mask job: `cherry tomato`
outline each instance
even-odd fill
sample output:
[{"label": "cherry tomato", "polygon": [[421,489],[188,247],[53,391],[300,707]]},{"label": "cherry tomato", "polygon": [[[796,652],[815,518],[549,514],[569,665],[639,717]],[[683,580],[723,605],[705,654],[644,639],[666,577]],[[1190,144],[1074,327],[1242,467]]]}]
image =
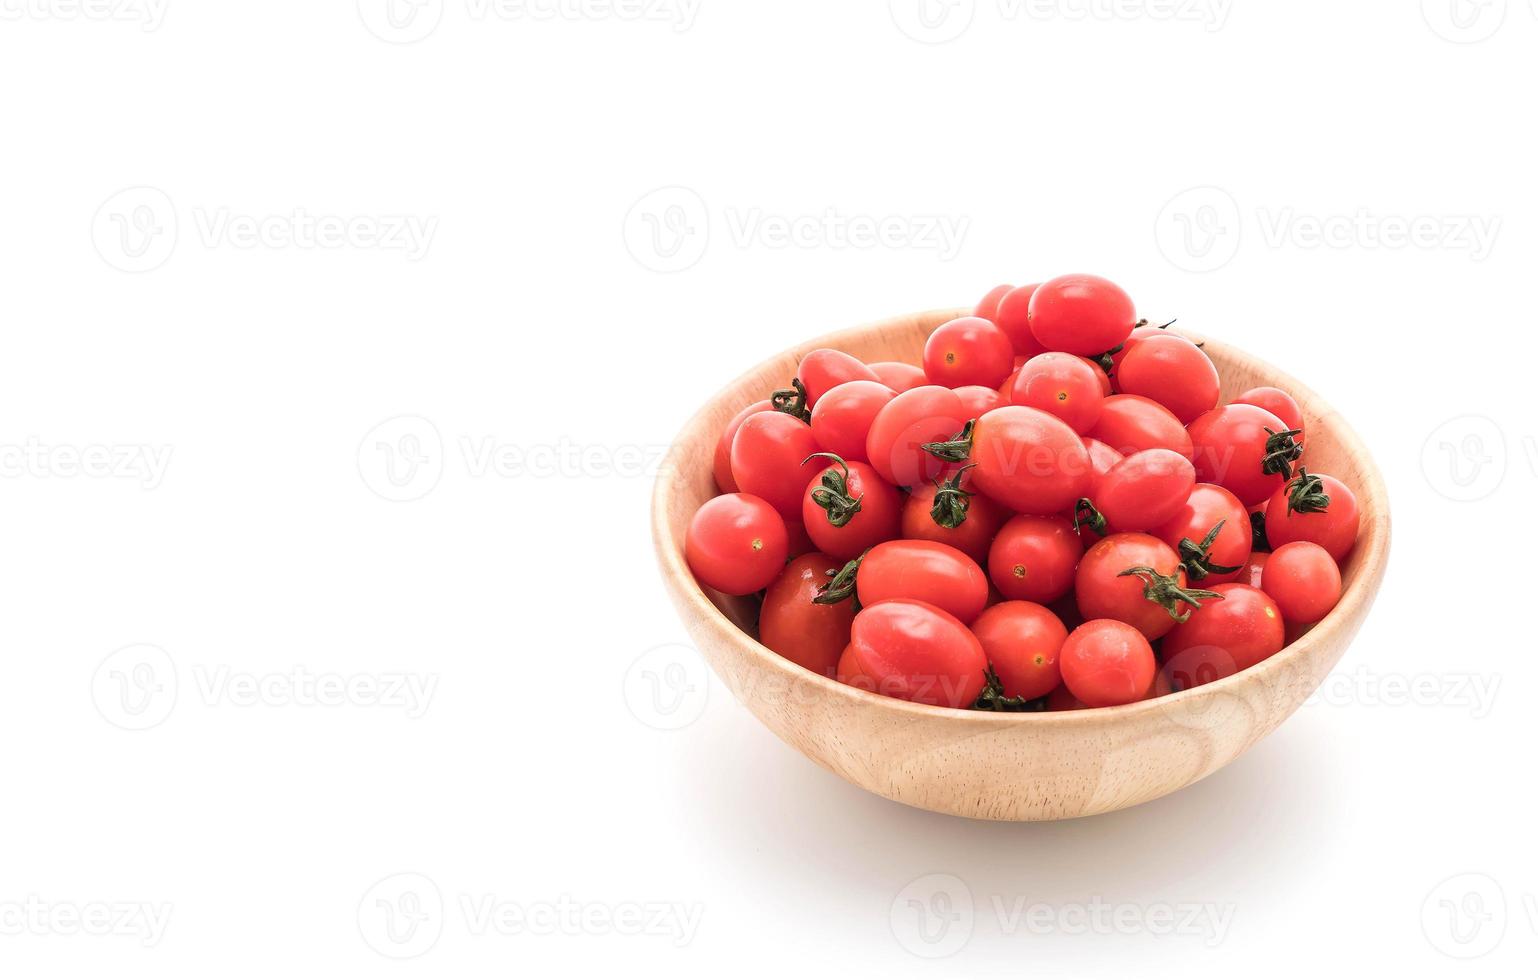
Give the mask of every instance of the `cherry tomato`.
[{"label": "cherry tomato", "polygon": [[880,382],[895,392],[900,393],[929,384],[922,369],[916,366],[899,362],[873,362],[868,366]]},{"label": "cherry tomato", "polygon": [[1122,362],[1135,345],[1146,337],[1159,335],[1164,332],[1164,327],[1150,325],[1145,321],[1140,321],[1119,349],[1110,354],[1110,363],[1107,369],[1108,377],[1113,386],[1119,390],[1117,383],[1117,373]]},{"label": "cherry tomato", "polygon": [[1192,583],[1204,588],[1228,581],[1246,581],[1244,568],[1250,557],[1252,537],[1250,521],[1245,507],[1231,492],[1212,484],[1198,483],[1191,490],[1185,502],[1173,517],[1150,531],[1177,551]]},{"label": "cherry tomato", "polygon": [[1109,397],[1113,392],[1112,382],[1108,374],[1096,361],[1089,358],[1080,356],[1079,359],[1093,370],[1100,387],[1102,397]]},{"label": "cherry tomato", "polygon": [[1255,588],[1261,588],[1264,569],[1270,556],[1270,552],[1253,552],[1242,570],[1235,579],[1243,584],[1247,584]]},{"label": "cherry tomato", "polygon": [[1187,424],[1200,415],[1215,408],[1219,402],[1220,384],[1217,370],[1205,353],[1187,338],[1161,331],[1158,335],[1144,338],[1126,353],[1117,369],[1120,391],[1149,398],[1164,406],[1183,424]]},{"label": "cherry tomato", "polygon": [[950,389],[933,384],[898,393],[876,416],[867,439],[867,458],[882,476],[894,485],[912,487],[929,481],[941,472],[943,464],[923,448],[927,444],[948,439],[961,429],[967,419],[961,399]]},{"label": "cherry tomato", "polygon": [[1029,301],[1029,324],[1031,332],[1046,350],[1090,356],[1098,356],[1122,344],[1129,336],[1137,321],[1132,300],[1122,289],[1108,280],[1096,276],[1076,274],[1051,279],[1037,287]]},{"label": "cherry tomato", "polygon": [[1294,476],[1272,495],[1265,508],[1265,526],[1268,539],[1274,550],[1293,541],[1310,541],[1323,547],[1337,563],[1342,562],[1354,546],[1359,530],[1360,514],[1354,493],[1340,481],[1332,476],[1310,473],[1300,467]]},{"label": "cherry tomato", "polygon": [[789,660],[815,673],[832,677],[842,652],[849,642],[854,611],[850,603],[818,604],[813,602],[819,592],[839,571],[841,563],[827,554],[810,553],[791,560],[766,591],[759,617],[759,639],[762,644]]},{"label": "cherry tomato", "polygon": [[1048,413],[1061,420],[1081,435],[1091,430],[1099,418],[1105,394],[1101,381],[1103,373],[1089,361],[1069,354],[1050,352],[1036,356],[1025,363],[1017,374],[1009,399],[1011,404],[1035,408]]},{"label": "cherry tomato", "polygon": [[958,439],[935,447],[935,451],[952,462],[969,460],[976,465],[972,476],[980,491],[1017,512],[1043,515],[1061,513],[1088,492],[1091,472],[1087,450],[1077,434],[1066,423],[1040,410],[1023,406],[1003,406],[981,417]]},{"label": "cherry tomato", "polygon": [[731,493],[711,498],[695,513],[685,534],[685,559],[696,578],[703,586],[731,595],[748,595],[766,587],[778,576],[787,558],[787,538],[784,520],[769,503],[758,497],[743,493]]},{"label": "cherry tomato", "polygon": [[861,605],[868,607],[889,599],[917,600],[941,608],[965,623],[971,623],[985,607],[988,599],[988,579],[976,562],[957,549],[931,541],[899,541],[885,542],[872,547],[860,563],[855,581]]},{"label": "cherry tomato", "polygon": [[1127,456],[1094,482],[1091,500],[1111,531],[1148,531],[1173,518],[1187,500],[1195,483],[1195,468],[1185,457],[1166,449],[1149,449]]},{"label": "cherry tomato", "polygon": [[1073,587],[1075,571],[1085,548],[1068,518],[1026,515],[1018,515],[1009,520],[998,532],[988,553],[989,576],[1001,595],[1008,599],[1047,603],[1062,597]]},{"label": "cherry tomato", "polygon": [[1274,414],[1253,405],[1230,404],[1205,413],[1190,423],[1189,430],[1198,477],[1201,482],[1218,484],[1229,490],[1247,506],[1252,506],[1271,496],[1291,473],[1291,464],[1300,452],[1287,433],[1285,425]]},{"label": "cherry tomato", "polygon": [[809,481],[821,470],[820,462],[808,458],[819,451],[809,425],[793,416],[777,410],[748,416],[739,427],[731,448],[731,469],[740,491],[758,496],[769,502],[788,520],[801,520],[801,500]]},{"label": "cherry tomato", "polygon": [[914,487],[903,506],[901,536],[907,539],[933,541],[955,547],[980,564],[987,562],[991,541],[1009,515],[1006,510],[971,486],[970,469],[944,474],[935,484]]},{"label": "cherry tomato", "polygon": [[1237,583],[1224,583],[1213,588],[1223,599],[1205,603],[1184,623],[1177,625],[1163,641],[1162,649],[1172,681],[1182,690],[1225,677],[1259,663],[1283,648],[1285,632],[1283,617],[1271,598],[1261,590]]},{"label": "cherry tomato", "polygon": [[1139,631],[1124,623],[1108,619],[1096,619],[1085,623],[1072,632],[1062,646],[1059,658],[1063,682],[1072,694],[1088,707],[1103,707],[1132,703],[1146,697],[1153,685],[1157,665],[1150,643]]},{"label": "cherry tomato", "polygon": [[[901,496],[895,487],[883,480],[869,464],[856,461],[847,462],[834,455],[831,462],[808,485],[802,500],[801,516],[809,536],[821,551],[846,561],[859,555],[876,544],[897,537],[901,529]],[[827,462],[827,454],[819,454],[820,461]]]},{"label": "cherry tomato", "polygon": [[739,489],[731,474],[730,455],[731,446],[737,431],[743,421],[751,415],[774,409],[769,399],[751,404],[743,409],[729,421],[717,443],[713,460],[713,476],[719,490],[723,493],[734,493]]},{"label": "cherry tomato", "polygon": [[989,662],[1002,685],[1004,696],[1032,700],[1047,695],[1062,683],[1058,657],[1068,632],[1058,617],[1045,607],[1032,602],[1010,601],[988,607],[970,627],[981,644]]},{"label": "cherry tomato", "polygon": [[996,388],[1011,371],[1014,353],[1008,336],[991,321],[975,316],[965,316],[944,323],[931,333],[924,347],[923,365],[926,377],[933,383],[953,388],[969,385],[980,385]]},{"label": "cherry tomato", "polygon": [[[1124,459],[1122,454],[1096,439],[1085,437],[1084,442],[1089,456],[1091,468],[1091,489],[1108,474],[1113,467]],[[1106,535],[1096,531],[1090,522],[1079,520],[1080,516],[1076,507],[1073,515],[1076,525],[1076,529],[1086,547],[1102,539]]]},{"label": "cherry tomato", "polygon": [[988,292],[978,304],[974,311],[974,315],[996,322],[997,309],[1000,301],[1003,297],[1014,289],[1013,285],[1005,284],[994,287]]},{"label": "cherry tomato", "polygon": [[981,644],[959,619],[926,602],[895,600],[865,607],[853,620],[851,642],[838,663],[838,680],[871,692],[908,701],[957,708],[970,707],[984,688],[987,661]]},{"label": "cherry tomato", "polygon": [[1048,695],[1047,706],[1048,711],[1081,710],[1089,707],[1074,695],[1065,685],[1061,685]]},{"label": "cherry tomato", "polygon": [[1294,436],[1294,442],[1303,447],[1306,434],[1301,406],[1286,392],[1276,387],[1263,386],[1250,389],[1231,399],[1232,403],[1254,405],[1272,413],[1290,430],[1298,430],[1298,434]]},{"label": "cherry tomato", "polygon": [[1131,394],[1117,394],[1104,399],[1099,420],[1088,434],[1124,454],[1155,448],[1169,449],[1189,459],[1193,458],[1192,438],[1180,421],[1170,411],[1151,399]]},{"label": "cherry tomato", "polygon": [[1048,350],[1034,337],[1029,325],[1029,309],[1031,298],[1038,286],[1033,284],[1016,287],[999,300],[993,320],[1008,337],[1017,356],[1033,357]]},{"label": "cherry tomato", "polygon": [[788,558],[794,558],[814,552],[816,549],[802,522],[798,520],[786,520],[785,524],[788,542]]},{"label": "cherry tomato", "polygon": [[964,416],[969,419],[977,418],[1004,403],[999,391],[988,387],[977,385],[968,385],[953,389],[963,404]]},{"label": "cherry tomato", "polygon": [[866,461],[866,447],[869,430],[877,414],[895,395],[892,389],[878,382],[857,380],[844,383],[831,389],[820,398],[811,413],[811,427],[814,438],[821,449],[849,460]]},{"label": "cherry tomato", "polygon": [[868,366],[847,353],[830,349],[816,349],[803,356],[797,371],[797,377],[805,388],[808,407],[814,407],[823,394],[844,383],[857,380],[880,381],[878,377]]},{"label": "cherry tomato", "polygon": [[1201,590],[1187,589],[1185,573],[1173,548],[1156,538],[1145,533],[1119,533],[1108,536],[1088,549],[1079,564],[1075,579],[1075,591],[1078,607],[1086,620],[1115,619],[1135,627],[1151,641],[1169,632],[1206,598]]},{"label": "cherry tomato", "polygon": [[1338,603],[1342,587],[1340,571],[1335,561],[1323,547],[1308,541],[1295,541],[1279,546],[1264,565],[1261,589],[1272,598],[1287,622],[1300,625],[1318,622]]}]

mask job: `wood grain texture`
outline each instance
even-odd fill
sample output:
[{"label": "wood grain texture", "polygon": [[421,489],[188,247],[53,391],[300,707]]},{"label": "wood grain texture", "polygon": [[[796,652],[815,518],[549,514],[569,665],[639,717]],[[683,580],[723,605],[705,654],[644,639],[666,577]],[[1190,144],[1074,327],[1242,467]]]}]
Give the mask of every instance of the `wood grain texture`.
[{"label": "wood grain texture", "polygon": [[683,558],[684,531],[697,508],[717,492],[711,474],[712,451],[721,430],[738,410],[789,382],[805,352],[824,346],[844,350],[864,360],[919,362],[924,340],[937,324],[968,311],[941,310],[895,318],[820,338],[770,359],[736,380],[701,409],[680,434],[657,481],[653,501],[653,534],[666,586],[699,650],[732,693],[780,738],[823,766],[861,788],[916,807],[962,816],[1000,820],[1052,820],[1102,813],[1143,803],[1187,786],[1231,762],[1290,715],[1317,688],[1359,630],[1381,581],[1391,544],[1387,492],[1366,448],[1344,420],[1306,386],[1234,348],[1207,339],[1205,349],[1222,373],[1224,400],[1255,385],[1272,384],[1291,392],[1303,408],[1307,433],[1306,466],[1341,479],[1356,492],[1363,520],[1358,544],[1343,568],[1344,596],[1329,616],[1264,663],[1213,684],[1149,701],[1113,708],[1036,714],[1001,714],[931,707],[866,693],[804,670],[759,644],[750,632],[755,614],[752,600],[707,594],[695,581]]}]

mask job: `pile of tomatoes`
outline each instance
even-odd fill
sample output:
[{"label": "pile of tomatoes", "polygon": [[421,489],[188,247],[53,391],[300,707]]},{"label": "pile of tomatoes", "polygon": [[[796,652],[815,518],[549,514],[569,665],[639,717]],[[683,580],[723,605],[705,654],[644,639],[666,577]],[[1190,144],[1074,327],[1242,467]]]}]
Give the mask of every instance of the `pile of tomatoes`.
[{"label": "pile of tomatoes", "polygon": [[700,584],[728,595],[762,594],[758,637],[765,646],[803,667],[868,691],[931,705],[1012,711],[1094,708],[1129,703],[1211,682],[1260,663],[1333,608],[1341,593],[1340,565],[1356,542],[1359,518],[1355,496],[1339,479],[1307,469],[1305,423],[1296,400],[1279,388],[1254,388],[1221,405],[1219,372],[1200,346],[1171,329],[1138,320],[1131,298],[1106,278],[1070,274],[1036,285],[992,289],[972,314],[942,324],[927,338],[922,365],[864,362],[837,350],[807,353],[789,387],[742,409],[723,429],[715,452],[714,477],[721,491],[694,515],[686,536],[686,559]]}]

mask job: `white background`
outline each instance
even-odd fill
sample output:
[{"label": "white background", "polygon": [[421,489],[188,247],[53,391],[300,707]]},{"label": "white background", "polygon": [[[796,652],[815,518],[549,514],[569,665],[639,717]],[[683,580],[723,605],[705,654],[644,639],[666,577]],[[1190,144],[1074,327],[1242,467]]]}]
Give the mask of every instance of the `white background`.
[{"label": "white background", "polygon": [[[1280,976],[1318,970],[1507,977],[1538,954],[1538,855],[1532,845],[1531,505],[1538,487],[1531,276],[1538,250],[1530,117],[1538,10],[1523,2],[932,2],[739,2],[487,6],[479,0],[332,2],[0,0],[0,262],[4,286],[0,364],[0,580],[6,620],[0,702],[8,787],[0,814],[0,971],[9,976],[430,976],[750,974]],[[693,408],[746,367],[806,337],[896,313],[972,302],[992,284],[1090,270],[1121,281],[1145,311],[1223,337],[1305,378],[1354,422],[1386,474],[1395,507],[1394,563],[1373,615],[1323,694],[1236,764],[1176,796],[1105,817],[1052,825],[989,825],[913,811],[857,791],[780,744],[706,675],[657,583],[646,518],[655,461]]]}]

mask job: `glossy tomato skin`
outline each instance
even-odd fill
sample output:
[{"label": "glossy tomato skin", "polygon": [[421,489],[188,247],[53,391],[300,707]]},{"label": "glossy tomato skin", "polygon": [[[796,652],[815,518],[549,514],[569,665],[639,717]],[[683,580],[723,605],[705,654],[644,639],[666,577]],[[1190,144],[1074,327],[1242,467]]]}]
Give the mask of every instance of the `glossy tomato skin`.
[{"label": "glossy tomato skin", "polygon": [[1161,330],[1158,335],[1144,338],[1121,360],[1118,373],[1121,392],[1147,397],[1165,406],[1184,426],[1219,404],[1220,384],[1217,370],[1205,353],[1187,338]]},{"label": "glossy tomato skin", "polygon": [[958,619],[941,609],[925,602],[896,600],[866,606],[853,620],[850,644],[838,663],[838,680],[878,694],[919,703],[958,708],[970,707],[984,689],[987,662],[981,643]]},{"label": "glossy tomato skin", "polygon": [[804,356],[798,368],[797,376],[806,390],[808,405],[813,407],[824,394],[839,385],[853,380],[879,381],[878,377],[867,365],[847,353],[830,349],[816,349]]},{"label": "glossy tomato skin", "polygon": [[861,606],[871,606],[886,600],[899,599],[925,602],[944,610],[964,623],[971,623],[982,611],[988,602],[988,579],[976,562],[956,548],[930,541],[893,540],[879,544],[872,548],[862,561],[856,579]]},{"label": "glossy tomato skin", "polygon": [[993,288],[980,300],[974,311],[974,315],[996,322],[996,318],[998,306],[1003,297],[1013,290],[1015,286],[1004,284]]},{"label": "glossy tomato skin", "polygon": [[951,389],[935,385],[927,385],[899,393],[877,415],[868,434],[866,457],[886,481],[898,486],[914,487],[931,481],[945,467],[942,462],[922,448],[924,444],[949,440],[961,430],[967,420],[961,400]]},{"label": "glossy tomato skin", "polygon": [[934,330],[926,341],[923,359],[925,375],[932,383],[954,388],[969,385],[978,385],[997,388],[1012,369],[1014,352],[1008,336],[991,321],[975,316],[965,316],[946,322]]},{"label": "glossy tomato skin", "polygon": [[1136,326],[1120,349],[1111,355],[1111,366],[1108,378],[1113,388],[1120,390],[1117,376],[1121,364],[1136,344],[1146,337],[1157,336],[1165,332],[1162,327],[1146,325]]},{"label": "glossy tomato skin", "polygon": [[1002,685],[1004,696],[1034,699],[1047,695],[1062,683],[1058,657],[1068,632],[1059,618],[1044,606],[1032,602],[1008,601],[988,607],[971,626]]},{"label": "glossy tomato skin", "polygon": [[970,419],[977,418],[1004,403],[999,391],[992,388],[976,385],[968,385],[953,389],[961,401],[966,418]]},{"label": "glossy tomato skin", "polygon": [[1267,563],[1271,553],[1267,552],[1253,552],[1241,573],[1234,580],[1243,584],[1247,584],[1258,589],[1262,586],[1264,569]]},{"label": "glossy tomato skin", "polygon": [[[1145,582],[1136,575],[1122,576],[1122,572],[1135,567],[1151,567],[1162,575],[1174,575],[1182,588],[1187,582],[1175,550],[1154,536],[1142,533],[1119,533],[1110,535],[1090,547],[1081,559],[1075,578],[1075,594],[1079,610],[1086,620],[1114,619],[1135,627],[1149,640],[1158,639],[1171,631],[1177,622],[1165,608],[1145,597]],[[1188,603],[1178,603],[1177,610],[1183,614],[1192,608]]]},{"label": "glossy tomato skin", "polygon": [[1195,484],[1195,468],[1185,457],[1166,449],[1150,449],[1127,456],[1094,482],[1092,500],[1112,531],[1148,531],[1170,520],[1186,502]]},{"label": "glossy tomato skin", "polygon": [[1037,283],[1016,287],[999,300],[993,320],[1008,337],[1017,356],[1032,357],[1047,351],[1031,332],[1029,322],[1029,309],[1031,299],[1037,288]]},{"label": "glossy tomato skin", "polygon": [[842,564],[832,556],[814,552],[791,560],[766,591],[759,617],[759,639],[762,644],[789,660],[815,673],[833,677],[840,656],[849,642],[854,611],[850,603],[817,604],[813,602],[820,590],[836,575]]},{"label": "glossy tomato skin", "polygon": [[[902,499],[897,489],[887,482],[868,464],[856,461],[846,462],[847,472],[835,463],[825,466],[808,484],[802,499],[801,517],[812,542],[823,552],[845,561],[856,557],[872,546],[897,537],[900,532]],[[813,491],[822,485],[826,474],[832,474],[836,480],[844,480],[846,498],[859,500],[859,507],[842,526],[834,526],[830,512],[819,505],[813,496]],[[825,457],[820,462],[830,464]]]},{"label": "glossy tomato skin", "polygon": [[1321,511],[1289,510],[1290,492],[1297,477],[1283,485],[1270,498],[1265,507],[1267,537],[1274,551],[1293,541],[1310,541],[1323,547],[1337,563],[1343,562],[1353,548],[1359,531],[1360,514],[1354,493],[1338,479],[1325,474],[1308,474],[1320,480],[1322,492],[1329,496],[1329,504]]},{"label": "glossy tomato skin", "polygon": [[1282,484],[1285,478],[1281,472],[1266,473],[1263,468],[1267,444],[1272,434],[1286,431],[1283,423],[1271,413],[1256,406],[1241,404],[1230,404],[1205,413],[1192,422],[1189,427],[1199,481],[1224,486],[1249,507],[1269,498]]},{"label": "glossy tomato skin", "polygon": [[[955,528],[946,527],[936,522],[932,514],[937,487],[933,484],[914,487],[903,505],[901,535],[904,539],[934,541],[958,549],[980,564],[987,562],[990,545],[1002,525],[1010,516],[1008,511],[971,486],[970,470],[962,474],[962,489],[971,492],[965,519]],[[939,479],[945,482],[952,474],[948,472]]]},{"label": "glossy tomato skin", "polygon": [[1233,398],[1232,403],[1255,405],[1272,413],[1290,430],[1298,430],[1298,434],[1294,438],[1300,447],[1305,444],[1306,432],[1301,408],[1292,396],[1281,389],[1269,386],[1262,386],[1250,389]]},{"label": "glossy tomato skin", "polygon": [[1125,455],[1138,451],[1157,448],[1169,449],[1189,459],[1193,458],[1192,438],[1186,429],[1170,411],[1151,399],[1129,394],[1117,394],[1104,399],[1099,420],[1088,435],[1105,443]]},{"label": "glossy tomato skin", "polygon": [[880,382],[895,392],[900,393],[929,384],[922,369],[916,366],[900,362],[874,362],[867,365]]},{"label": "glossy tomato skin", "polygon": [[810,425],[784,412],[771,411],[754,414],[743,421],[734,437],[731,453],[732,473],[740,491],[758,496],[770,503],[788,520],[801,520],[801,497],[810,479],[821,470],[821,461],[807,458],[819,451]]},{"label": "glossy tomato skin", "polygon": [[1213,591],[1222,593],[1223,599],[1206,602],[1183,624],[1177,625],[1163,641],[1162,650],[1173,681],[1181,689],[1206,683],[1254,666],[1282,649],[1285,641],[1285,622],[1274,601],[1263,591],[1238,583],[1226,583],[1214,587]]},{"label": "glossy tomato skin", "polygon": [[1199,545],[1213,528],[1222,523],[1209,551],[1208,564],[1240,569],[1226,573],[1211,572],[1200,579],[1191,576],[1192,584],[1206,589],[1216,584],[1243,579],[1245,565],[1250,560],[1252,536],[1248,513],[1243,505],[1232,493],[1217,485],[1198,483],[1190,491],[1185,502],[1169,520],[1151,529],[1151,533],[1179,552],[1181,541],[1187,539]]},{"label": "glossy tomato skin", "polygon": [[1264,565],[1261,588],[1276,604],[1288,624],[1302,625],[1314,623],[1324,618],[1334,607],[1340,598],[1342,585],[1338,565],[1324,548],[1311,542],[1295,541],[1279,546]]},{"label": "glossy tomato skin", "polygon": [[717,443],[713,459],[713,476],[718,489],[723,493],[734,493],[739,489],[731,472],[730,452],[733,440],[742,423],[747,417],[760,412],[773,410],[772,403],[767,399],[752,404],[741,410],[725,427]]},{"label": "glossy tomato skin", "polygon": [[785,563],[788,545],[784,520],[768,502],[744,492],[717,496],[705,502],[691,520],[685,537],[685,560],[701,585],[729,595],[748,595],[766,587],[777,577]]},{"label": "glossy tomato skin", "polygon": [[1131,703],[1145,698],[1153,686],[1157,665],[1150,643],[1138,630],[1116,620],[1098,619],[1086,622],[1073,631],[1063,645],[1059,657],[1063,683],[1076,698],[1089,707],[1105,707]]},{"label": "glossy tomato skin", "polygon": [[824,393],[811,412],[811,426],[813,437],[822,451],[834,453],[847,460],[866,461],[868,434],[876,416],[895,395],[895,391],[876,381],[856,380],[839,385]]},{"label": "glossy tomato skin", "polygon": [[993,541],[988,554],[989,577],[1005,599],[1049,603],[1063,597],[1074,585],[1075,571],[1084,552],[1084,545],[1069,519],[1058,516],[1016,515],[1002,527]]},{"label": "glossy tomato skin", "polygon": [[1103,373],[1084,358],[1058,352],[1050,352],[1036,356],[1025,363],[1016,375],[1009,399],[1011,404],[1035,408],[1057,417],[1081,435],[1090,431],[1099,419],[1105,393],[1102,383]]},{"label": "glossy tomato skin", "polygon": [[974,465],[973,478],[980,491],[1019,513],[1046,515],[1062,513],[1088,492],[1091,476],[1089,457],[1081,439],[1066,423],[1042,411],[1024,406],[1003,406],[979,418],[973,430],[970,459]]},{"label": "glossy tomato skin", "polygon": [[1080,274],[1056,277],[1042,284],[1034,291],[1029,304],[1029,325],[1032,333],[1044,349],[1088,356],[1097,356],[1118,346],[1128,338],[1137,321],[1132,300],[1120,287],[1102,277]]}]

